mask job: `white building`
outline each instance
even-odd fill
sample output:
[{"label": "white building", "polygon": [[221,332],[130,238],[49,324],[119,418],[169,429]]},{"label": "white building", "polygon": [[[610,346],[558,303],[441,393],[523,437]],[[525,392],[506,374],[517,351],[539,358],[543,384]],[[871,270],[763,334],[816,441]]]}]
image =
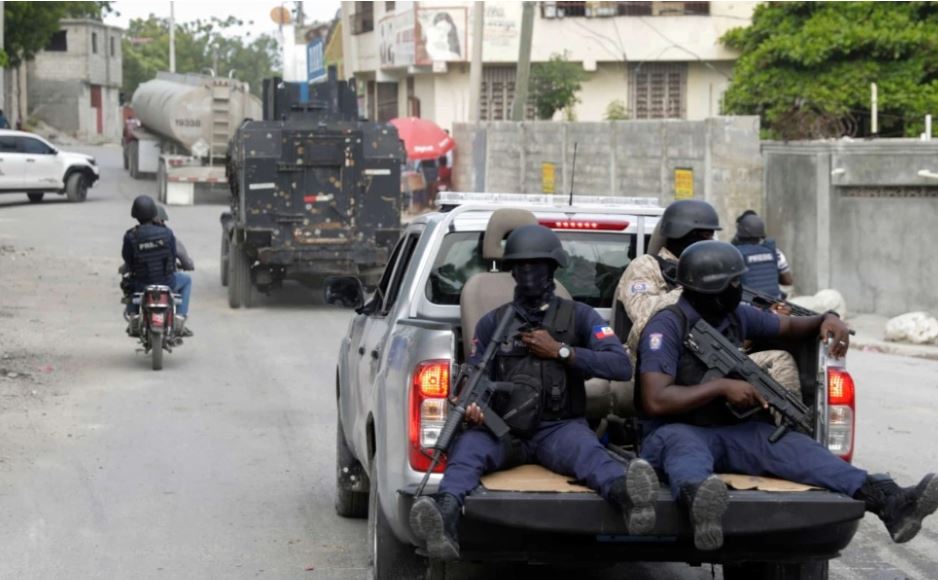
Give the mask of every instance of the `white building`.
[{"label": "white building", "polygon": [[[536,3],[531,63],[545,62],[556,53],[582,65],[587,74],[573,114],[578,121],[601,121],[611,101],[619,100],[627,107],[629,118],[665,118],[700,119],[720,114],[721,102],[737,54],[722,45],[718,39],[731,28],[749,25],[755,2],[542,2]],[[362,113],[379,120],[411,115],[433,119],[443,127],[469,120],[469,60],[472,49],[472,2],[344,2],[341,7],[345,75],[357,79]],[[484,2],[483,86],[480,107],[482,120],[507,119],[514,93],[515,68],[518,56],[522,8],[521,2],[496,0]],[[533,119],[533,107],[528,107],[528,117]]]}]

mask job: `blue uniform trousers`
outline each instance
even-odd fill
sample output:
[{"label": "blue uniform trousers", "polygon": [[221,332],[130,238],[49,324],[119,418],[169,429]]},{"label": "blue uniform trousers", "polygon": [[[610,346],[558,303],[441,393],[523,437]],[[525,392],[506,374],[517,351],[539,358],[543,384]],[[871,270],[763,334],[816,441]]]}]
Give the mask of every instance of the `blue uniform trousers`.
[{"label": "blue uniform trousers", "polygon": [[818,442],[801,433],[790,431],[774,444],[768,441],[769,436],[775,429],[775,425],[753,421],[730,426],[700,427],[679,423],[670,423],[658,427],[643,440],[640,455],[656,469],[667,474],[673,496],[676,500],[683,485],[699,484],[715,472],[770,476],[821,487],[853,496],[865,481],[868,474],[834,455]]},{"label": "blue uniform trousers", "polygon": [[[521,463],[538,463],[554,472],[575,478],[607,499],[610,486],[615,479],[625,475],[625,469],[622,463],[612,458],[583,418],[558,421],[543,421],[531,438],[520,442]],[[462,505],[466,495],[478,486],[482,475],[499,469],[506,463],[506,446],[487,430],[480,427],[467,430],[459,436],[447,458],[447,465],[438,491],[454,495]]]}]

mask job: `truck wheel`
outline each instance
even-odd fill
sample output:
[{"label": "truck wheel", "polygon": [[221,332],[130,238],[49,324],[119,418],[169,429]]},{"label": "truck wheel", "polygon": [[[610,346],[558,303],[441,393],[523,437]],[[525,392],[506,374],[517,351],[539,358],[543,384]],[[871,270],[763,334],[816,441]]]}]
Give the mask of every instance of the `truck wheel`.
[{"label": "truck wheel", "polygon": [[74,172],[68,178],[66,184],[66,194],[68,199],[72,202],[84,202],[87,196],[87,180],[82,172]]},{"label": "truck wheel", "polygon": [[138,155],[139,145],[137,141],[135,141],[130,144],[128,153],[129,157],[128,162],[128,166],[130,177],[135,180],[139,178],[138,165]]},{"label": "truck wheel", "polygon": [[373,457],[369,474],[370,485],[368,515],[368,545],[371,551],[369,559],[370,564],[368,577],[372,580],[422,580],[427,570],[426,560],[416,555],[414,547],[399,541],[395,536],[380,506],[376,471],[377,457]]},{"label": "truck wheel", "polygon": [[43,200],[44,194],[45,193],[28,193],[28,198],[31,203],[39,203]]},{"label": "truck wheel", "polygon": [[229,241],[228,232],[222,229],[221,249],[220,266],[221,284],[223,287],[227,287],[229,283]]},{"label": "truck wheel", "polygon": [[229,284],[228,288],[229,304],[231,308],[250,307],[252,302],[252,292],[253,292],[250,269],[251,263],[246,253],[238,243],[230,243],[229,248]]},{"label": "truck wheel", "polygon": [[749,562],[737,564],[728,564],[723,567],[723,580],[748,580],[756,578],[767,580],[827,580],[829,576],[829,560],[815,560],[813,561],[795,563],[789,562]]},{"label": "truck wheel", "polygon": [[350,487],[365,487],[367,477],[360,463],[353,455],[346,442],[340,416],[338,416],[336,432],[336,496],[335,505],[336,513],[340,516],[350,518],[364,518],[368,516],[369,496],[367,492],[356,491]]},{"label": "truck wheel", "polygon": [[165,162],[162,158],[158,163],[157,180],[157,186],[158,200],[162,203],[166,204],[167,194],[167,172]]}]

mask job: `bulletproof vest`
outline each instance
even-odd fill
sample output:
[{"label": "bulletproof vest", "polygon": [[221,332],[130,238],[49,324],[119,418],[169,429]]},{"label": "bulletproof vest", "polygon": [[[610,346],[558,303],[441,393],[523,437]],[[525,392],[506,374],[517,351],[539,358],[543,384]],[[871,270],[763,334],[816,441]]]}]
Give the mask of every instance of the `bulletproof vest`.
[{"label": "bulletproof vest", "polygon": [[142,224],[131,230],[131,240],[133,252],[133,259],[130,266],[134,279],[134,285],[138,290],[147,285],[154,284],[172,285],[174,277],[175,266],[174,261],[174,236],[168,228],[153,224]]},{"label": "bulletproof vest", "polygon": [[[542,420],[557,420],[582,416],[585,412],[585,378],[581,373],[558,360],[538,358],[530,353],[526,345],[517,338],[518,329],[513,327],[509,334],[510,340],[496,353],[495,362],[496,374],[499,381],[517,383],[539,391]],[[575,331],[574,302],[555,297],[552,301],[541,325],[556,340],[572,347],[580,345]],[[510,304],[500,308],[499,317],[505,308],[514,307]]]},{"label": "bulletproof vest", "polygon": [[744,258],[748,270],[742,277],[742,282],[744,286],[757,290],[772,297],[781,298],[781,291],[778,283],[779,273],[777,262],[777,256],[774,241],[766,240],[761,244],[741,244],[737,246]]}]

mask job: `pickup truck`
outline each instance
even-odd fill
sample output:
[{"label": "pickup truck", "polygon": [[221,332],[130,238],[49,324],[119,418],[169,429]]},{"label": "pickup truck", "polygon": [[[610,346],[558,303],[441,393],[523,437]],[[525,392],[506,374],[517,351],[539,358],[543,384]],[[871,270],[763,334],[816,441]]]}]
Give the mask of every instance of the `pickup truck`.
[{"label": "pickup truck", "polygon": [[70,202],[84,202],[87,197],[88,189],[99,179],[100,173],[95,159],[88,155],[60,150],[38,135],[26,132],[11,130],[0,130],[0,193],[26,193],[31,203],[41,203],[46,193],[64,194]]},{"label": "pickup truck", "polygon": [[[428,450],[442,425],[438,411],[447,405],[423,403],[429,399],[445,397],[456,366],[464,361],[475,321],[488,309],[510,300],[511,275],[495,273],[501,242],[510,230],[503,216],[525,216],[555,230],[571,258],[567,267],[557,271],[558,291],[592,306],[609,319],[618,279],[630,261],[645,252],[662,209],[641,199],[601,197],[576,199],[573,206],[551,196],[525,196],[506,194],[442,194],[443,210],[414,219],[403,231],[376,289],[366,300],[363,284],[353,278],[333,278],[325,283],[326,302],[355,307],[357,312],[341,342],[336,373],[337,421],[337,512],[344,517],[367,517],[373,578],[444,578],[448,569],[440,562],[428,561],[421,553],[407,522],[417,486],[429,463]],[[628,537],[621,516],[597,494],[526,490],[521,483],[510,491],[485,488],[486,481],[467,497],[459,531],[462,560],[479,562],[582,563],[601,565],[625,561],[662,561],[721,564],[726,579],[758,578],[827,579],[829,563],[850,542],[865,511],[861,501],[823,490],[774,492],[754,490],[734,491],[724,520],[725,544],[719,551],[703,553],[694,549],[690,524],[663,485],[657,498],[657,526],[652,536]],[[815,410],[815,437],[848,461],[852,455],[854,422],[853,381],[840,360],[828,359],[821,343],[765,344],[754,348],[786,348],[799,364],[804,402]],[[625,456],[634,448],[627,429],[618,429],[633,413],[631,384],[593,380],[587,384],[587,417],[609,443],[610,451]],[[475,276],[483,277],[490,304],[475,303],[468,288]],[[427,492],[433,492],[441,475],[432,474]]]}]

